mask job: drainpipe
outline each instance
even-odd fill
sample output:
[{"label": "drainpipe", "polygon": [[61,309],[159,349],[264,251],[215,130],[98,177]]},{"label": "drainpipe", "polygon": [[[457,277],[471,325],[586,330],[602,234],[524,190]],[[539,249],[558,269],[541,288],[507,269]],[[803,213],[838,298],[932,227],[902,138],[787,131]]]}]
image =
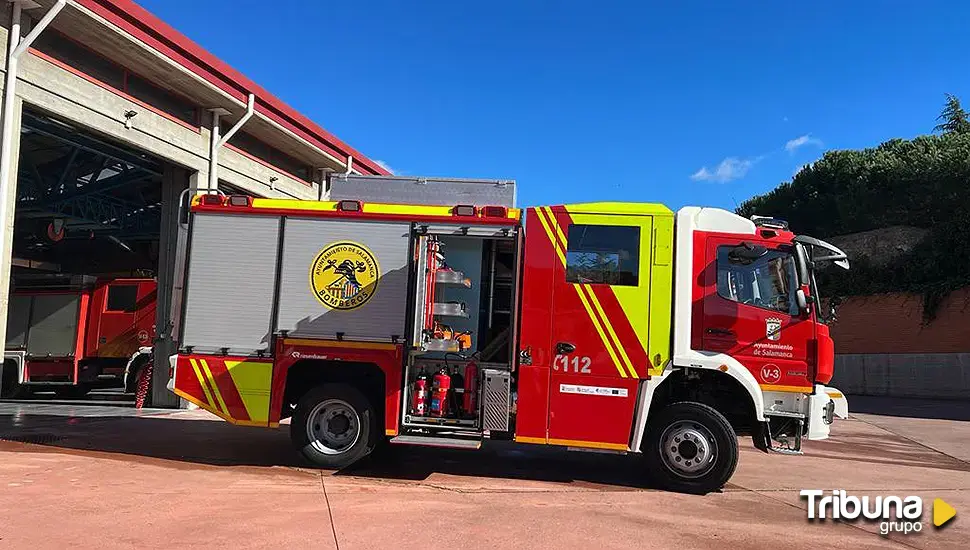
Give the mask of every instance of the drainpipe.
[{"label": "drainpipe", "polygon": [[208,190],[211,191],[218,188],[218,159],[219,151],[228,141],[254,114],[254,108],[255,98],[254,94],[249,94],[248,99],[246,112],[240,120],[225,133],[225,135],[220,135],[220,117],[229,114],[227,110],[220,108],[211,109],[213,119],[211,131],[209,169]]},{"label": "drainpipe", "polygon": [[[9,273],[12,250],[7,250],[7,243],[13,240],[7,231],[12,231],[14,213],[10,203],[16,201],[15,191],[17,182],[11,182],[13,162],[13,147],[14,131],[19,132],[20,128],[15,128],[13,121],[16,102],[16,87],[18,80],[19,57],[25,52],[65,6],[68,0],[59,0],[37,23],[28,35],[21,40],[21,15],[24,8],[35,8],[40,6],[30,0],[11,0],[12,14],[8,34],[8,42],[6,66],[2,105],[2,128],[0,128],[0,267],[0,313],[3,317],[0,327],[0,353],[4,349],[9,283]],[[14,197],[7,198],[12,192]]]},{"label": "drainpipe", "polygon": [[2,116],[2,129],[0,129],[0,257],[4,256],[2,248],[5,242],[6,220],[8,207],[7,192],[12,164],[12,140],[15,129],[12,120],[15,106],[17,78],[19,65],[19,57],[25,52],[65,6],[68,0],[59,0],[43,17],[25,38],[21,42],[21,14],[25,3],[29,7],[39,7],[29,0],[13,0],[11,22],[9,30],[5,80],[3,93]]}]

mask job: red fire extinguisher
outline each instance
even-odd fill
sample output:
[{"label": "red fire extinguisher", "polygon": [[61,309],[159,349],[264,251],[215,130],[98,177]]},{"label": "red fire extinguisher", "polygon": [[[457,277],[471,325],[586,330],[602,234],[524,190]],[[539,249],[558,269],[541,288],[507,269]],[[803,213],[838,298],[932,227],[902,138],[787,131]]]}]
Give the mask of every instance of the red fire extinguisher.
[{"label": "red fire extinguisher", "polygon": [[417,378],[414,384],[414,388],[412,398],[412,413],[421,416],[425,416],[427,411],[427,385],[428,383],[427,376],[422,372]]},{"label": "red fire extinguisher", "polygon": [[431,396],[430,415],[436,417],[444,417],[448,410],[448,395],[451,384],[451,378],[447,372],[443,367],[432,379],[432,387]]},{"label": "red fire extinguisher", "polygon": [[476,412],[476,396],[478,380],[478,367],[474,361],[470,361],[465,365],[464,380],[463,405],[463,412],[466,417],[474,417]]}]

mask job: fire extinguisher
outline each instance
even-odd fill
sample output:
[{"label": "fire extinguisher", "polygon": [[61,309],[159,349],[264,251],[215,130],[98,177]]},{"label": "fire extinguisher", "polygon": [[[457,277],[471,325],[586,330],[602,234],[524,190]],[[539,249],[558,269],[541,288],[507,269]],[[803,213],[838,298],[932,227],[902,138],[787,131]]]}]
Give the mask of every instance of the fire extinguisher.
[{"label": "fire extinguisher", "polygon": [[431,396],[430,415],[436,417],[444,417],[448,410],[448,395],[451,385],[451,378],[444,367],[432,378],[432,387]]},{"label": "fire extinguisher", "polygon": [[466,417],[474,417],[477,411],[476,395],[478,380],[478,368],[475,361],[470,361],[465,365],[464,380],[463,403],[463,412]]},{"label": "fire extinguisher", "polygon": [[427,411],[427,388],[428,382],[426,374],[423,371],[417,378],[414,384],[414,389],[412,397],[412,413],[421,416],[425,416]]}]

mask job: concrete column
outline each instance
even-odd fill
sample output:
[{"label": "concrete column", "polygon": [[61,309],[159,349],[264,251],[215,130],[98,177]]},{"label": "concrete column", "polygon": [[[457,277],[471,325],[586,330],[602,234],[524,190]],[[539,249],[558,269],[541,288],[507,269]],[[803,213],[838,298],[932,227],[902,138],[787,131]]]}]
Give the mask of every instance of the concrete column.
[{"label": "concrete column", "polygon": [[157,273],[158,287],[156,320],[157,336],[154,348],[154,360],[152,402],[155,407],[180,407],[180,399],[166,388],[169,381],[169,357],[176,352],[178,344],[176,340],[178,315],[181,301],[175,298],[181,296],[182,276],[187,230],[183,229],[179,222],[179,199],[182,191],[191,185],[197,185],[198,173],[190,175],[186,169],[166,164],[161,184],[162,197],[159,252]]},{"label": "concrete column", "polygon": [[5,348],[5,341],[8,311],[12,257],[13,236],[16,206],[21,130],[22,98],[16,97],[12,120],[14,126],[14,130],[11,135],[11,165],[8,180],[2,186],[7,195],[8,207],[5,218],[0,221],[4,226],[3,241],[0,245],[0,272],[0,358]]}]

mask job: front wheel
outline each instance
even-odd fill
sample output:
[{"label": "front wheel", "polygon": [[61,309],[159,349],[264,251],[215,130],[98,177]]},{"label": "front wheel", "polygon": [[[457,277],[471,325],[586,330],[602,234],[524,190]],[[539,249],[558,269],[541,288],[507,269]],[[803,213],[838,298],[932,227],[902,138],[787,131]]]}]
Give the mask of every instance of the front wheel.
[{"label": "front wheel", "polygon": [[738,460],[737,438],[730,424],[724,416],[710,406],[694,402],[680,402],[668,406],[660,411],[649,423],[643,450],[650,473],[665,489],[688,493],[702,494],[718,490],[724,486],[733,474]]},{"label": "front wheel", "polygon": [[344,384],[326,384],[311,390],[300,399],[291,421],[290,435],[292,443],[309,461],[324,468],[339,469],[348,466],[370,454],[376,444],[377,422],[374,408],[366,397],[354,387]]}]

